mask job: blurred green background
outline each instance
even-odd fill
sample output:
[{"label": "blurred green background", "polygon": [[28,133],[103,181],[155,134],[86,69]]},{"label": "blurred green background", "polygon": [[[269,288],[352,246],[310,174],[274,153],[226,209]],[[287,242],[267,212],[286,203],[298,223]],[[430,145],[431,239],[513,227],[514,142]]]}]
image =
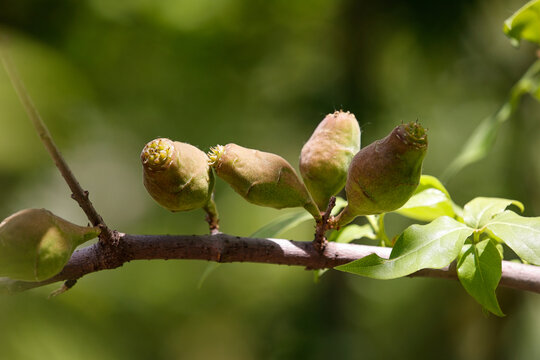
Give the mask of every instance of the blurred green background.
[{"label": "blurred green background", "polygon": [[[423,173],[439,176],[480,121],[497,110],[512,85],[535,59],[534,47],[526,44],[514,49],[502,33],[502,22],[525,2],[521,0],[397,1],[364,1],[116,0],[0,0],[0,31],[9,33],[12,55],[30,93],[68,162],[108,224],[122,232],[151,234],[207,232],[202,211],[171,214],[156,205],[142,187],[139,153],[146,142],[160,135],[190,143],[206,151],[212,145],[232,142],[283,155],[296,167],[302,145],[325,114],[341,108],[355,113],[363,130],[363,145],[385,136],[398,122],[419,119],[429,130],[430,146]],[[48,301],[47,296],[59,284],[0,299],[0,359],[379,359],[383,358],[492,359],[540,359],[540,298],[533,294],[504,289],[497,291],[506,318],[488,317],[456,281],[429,279],[371,280],[331,271],[315,285],[312,273],[300,268],[251,264],[222,264],[197,288],[208,263],[192,261],[143,261],[126,264],[120,269],[87,275],[68,293]],[[36,136],[3,70],[0,75],[0,214],[2,218],[24,207],[44,207],[69,220],[82,224],[87,222]],[[527,216],[540,216],[540,105],[528,96],[514,119],[503,126],[493,151],[481,162],[464,170],[446,185],[455,201],[462,205],[477,195],[517,199],[525,203]],[[247,236],[282,212],[248,204],[219,180],[216,192],[223,232]],[[311,240],[312,223],[283,234],[288,239]],[[408,224],[403,218],[388,215],[388,233],[395,234]]]}]

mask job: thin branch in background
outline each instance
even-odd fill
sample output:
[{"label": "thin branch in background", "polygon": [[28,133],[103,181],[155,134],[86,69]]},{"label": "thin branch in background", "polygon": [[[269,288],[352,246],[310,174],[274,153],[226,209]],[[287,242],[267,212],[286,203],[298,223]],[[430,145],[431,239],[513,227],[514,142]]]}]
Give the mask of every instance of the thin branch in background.
[{"label": "thin branch in background", "polygon": [[28,116],[32,122],[41,140],[67,184],[72,192],[71,196],[79,205],[83,210],[91,223],[95,226],[99,226],[102,230],[102,234],[99,238],[106,241],[113,239],[113,232],[109,230],[89,199],[88,191],[83,190],[76,178],[65,161],[53,140],[49,131],[32,101],[11,59],[8,49],[7,43],[8,41],[6,35],[0,34],[0,55],[3,65],[12,84]]},{"label": "thin branch in background", "polygon": [[[78,279],[90,273],[118,268],[127,262],[136,260],[175,259],[208,260],[222,263],[247,262],[297,266],[302,266],[309,269],[328,269],[374,254],[386,259],[390,256],[391,248],[354,244],[329,242],[323,254],[316,249],[313,242],[303,242],[279,239],[246,238],[220,233],[216,235],[141,235],[119,234],[121,244],[116,247],[108,246],[98,243],[76,251],[62,272],[50,279],[40,282],[25,282],[4,278],[0,279],[0,292],[15,293],[61,281]],[[502,275],[499,286],[540,293],[540,267],[518,263],[502,261]],[[410,277],[424,277],[457,279],[455,263],[441,269],[424,269],[410,275]]]}]

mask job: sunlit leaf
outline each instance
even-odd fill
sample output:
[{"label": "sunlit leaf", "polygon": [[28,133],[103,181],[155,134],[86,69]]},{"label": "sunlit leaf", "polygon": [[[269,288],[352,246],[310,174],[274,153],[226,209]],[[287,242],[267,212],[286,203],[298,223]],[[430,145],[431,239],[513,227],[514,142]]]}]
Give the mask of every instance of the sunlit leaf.
[{"label": "sunlit leaf", "polygon": [[381,258],[374,254],[335,268],[339,270],[378,279],[392,279],[408,275],[424,268],[441,268],[451,263],[458,255],[467,237],[471,235],[474,230],[447,216],[443,216],[426,225],[413,225],[406,229],[397,240],[388,260]]},{"label": "sunlit leaf", "polygon": [[352,224],[338,230],[334,232],[329,236],[328,241],[343,243],[348,243],[356,239],[364,238],[375,239],[376,235],[373,230],[373,229],[369,224],[361,225]]},{"label": "sunlit leaf", "polygon": [[464,206],[463,217],[464,220],[467,225],[473,228],[481,228],[496,215],[503,212],[509,205],[514,205],[524,212],[524,207],[522,203],[516,200],[498,198],[478,197],[469,202]]},{"label": "sunlit leaf", "polygon": [[313,219],[312,215],[308,213],[303,209],[299,209],[295,211],[285,214],[276,218],[253,233],[249,237],[258,238],[270,238],[275,237],[284,232],[295,227],[304,222],[309,221]]},{"label": "sunlit leaf", "polygon": [[475,244],[466,244],[463,248],[458,258],[457,267],[458,278],[465,289],[473,298],[485,308],[497,316],[504,316],[501,310],[496,297],[495,291],[501,278],[502,270],[500,253],[494,244],[492,240],[488,239]]},{"label": "sunlit leaf", "polygon": [[447,191],[442,184],[437,178],[427,175],[421,175],[420,183],[412,197],[399,209],[394,212],[413,219],[424,221],[431,221],[441,216],[447,216],[454,217],[455,215],[451,199]]},{"label": "sunlit leaf", "polygon": [[419,185],[415,193],[418,193],[424,190],[432,188],[439,190],[445,194],[449,199],[451,197],[450,196],[447,190],[441,182],[440,180],[433,176],[424,174],[421,177]]},{"label": "sunlit leaf", "polygon": [[332,211],[331,210],[331,215],[335,216],[336,214],[337,216],[338,212],[346,206],[347,206],[347,201],[344,199],[340,197],[336,197],[336,202],[334,207]]},{"label": "sunlit leaf", "polygon": [[496,216],[485,225],[488,233],[497,240],[505,242],[520,258],[532,264],[540,265],[540,217],[523,217],[511,211],[506,211]]},{"label": "sunlit leaf", "polygon": [[534,42],[540,45],[540,0],[530,1],[517,11],[509,18],[504,22],[503,29],[504,33],[511,39],[512,43],[517,46],[522,39]]}]

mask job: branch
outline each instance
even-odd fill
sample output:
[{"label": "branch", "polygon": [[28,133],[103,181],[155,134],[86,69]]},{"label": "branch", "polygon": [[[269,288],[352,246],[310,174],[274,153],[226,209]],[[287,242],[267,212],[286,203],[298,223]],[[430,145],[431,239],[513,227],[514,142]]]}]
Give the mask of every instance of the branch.
[{"label": "branch", "polygon": [[102,218],[93,206],[88,196],[88,192],[83,189],[71,171],[57,147],[52,138],[49,131],[32,101],[11,59],[6,45],[7,41],[6,37],[0,34],[0,57],[10,80],[28,116],[32,122],[41,140],[67,184],[72,192],[72,197],[79,205],[83,210],[91,223],[95,226],[100,226],[106,240],[111,239],[112,234],[107,228]]},{"label": "branch", "polygon": [[[249,262],[301,266],[311,269],[332,268],[375,253],[381,257],[388,258],[391,249],[373,246],[329,242],[322,253],[317,250],[312,242],[303,242],[279,239],[261,239],[240,237],[221,233],[214,235],[132,235],[119,233],[117,245],[98,243],[76,251],[61,273],[52,278],[42,282],[24,282],[4,278],[0,280],[0,292],[18,292],[64,280],[75,280],[94,272],[117,268],[130,261],[137,260],[168,259],[188,259],[214,261],[223,263],[236,262]],[[540,267],[531,265],[503,261],[500,286],[540,293]],[[441,269],[423,269],[409,276],[457,279],[455,262],[448,267]]]},{"label": "branch", "polygon": [[323,252],[328,242],[325,236],[326,231],[330,228],[329,220],[333,209],[336,203],[336,197],[332,195],[328,203],[326,211],[323,213],[320,221],[317,221],[316,228],[315,237],[313,241],[314,246],[319,252]]}]

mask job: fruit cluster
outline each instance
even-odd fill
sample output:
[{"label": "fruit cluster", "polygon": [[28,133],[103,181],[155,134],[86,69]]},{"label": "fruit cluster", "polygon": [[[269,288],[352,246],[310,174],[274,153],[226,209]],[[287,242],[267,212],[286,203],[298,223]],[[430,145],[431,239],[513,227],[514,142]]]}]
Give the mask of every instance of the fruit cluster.
[{"label": "fruit cluster", "polygon": [[333,227],[344,226],[360,215],[378,214],[398,209],[411,197],[419,182],[423,160],[427,149],[427,134],[418,122],[399,125],[386,137],[360,150],[361,131],[354,115],[349,112],[337,111],[326,116],[303,147],[300,156],[300,178],[292,166],[283,158],[275,154],[247,148],[232,143],[213,147],[207,155],[191,145],[162,138],[153,140],[146,145],[141,154],[144,176],[144,185],[152,197],[162,206],[171,211],[182,211],[200,208],[215,208],[212,195],[214,183],[213,171],[247,201],[254,204],[278,209],[292,207],[303,207],[319,222],[330,198],[345,188],[348,204],[332,222]]},{"label": "fruit cluster", "polygon": [[[330,199],[345,187],[348,204],[330,223],[335,229],[344,226],[358,216],[392,211],[400,207],[411,197],[419,182],[422,164],[427,148],[427,137],[424,129],[416,122],[399,125],[386,137],[360,150],[360,129],[354,114],[340,111],[326,116],[303,147],[300,158],[300,178],[292,166],[283,158],[275,154],[246,148],[235,144],[217,145],[207,154],[192,145],[163,138],[153,140],[146,145],[141,154],[145,186],[151,196],[162,206],[171,211],[186,211],[201,208],[205,210],[212,232],[217,232],[218,216],[213,197],[215,174],[226,182],[247,201],[257,205],[275,208],[304,207],[320,225]],[[60,218],[45,209],[26,209],[12,215],[0,223],[0,275],[23,281],[41,281],[53,277],[61,271],[78,245],[99,235],[99,228],[78,226]]]}]

